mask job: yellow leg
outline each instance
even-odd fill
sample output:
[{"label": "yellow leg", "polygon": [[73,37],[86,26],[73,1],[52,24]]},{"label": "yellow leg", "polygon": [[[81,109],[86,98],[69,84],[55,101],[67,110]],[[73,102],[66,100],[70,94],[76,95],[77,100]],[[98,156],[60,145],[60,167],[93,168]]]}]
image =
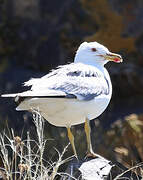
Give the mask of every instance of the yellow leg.
[{"label": "yellow leg", "polygon": [[89,122],[89,121],[86,117],[85,123],[85,127],[84,125],[86,135],[87,143],[87,153],[93,153],[91,141],[91,137],[90,136],[91,130]]},{"label": "yellow leg", "polygon": [[77,155],[74,143],[74,137],[71,131],[70,127],[67,127],[68,137],[73,149],[74,153],[77,159]]},{"label": "yellow leg", "polygon": [[90,137],[91,130],[89,122],[89,119],[86,118],[85,123],[85,127],[84,125],[86,135],[87,143],[87,157],[90,157],[97,158],[97,157],[101,158],[103,157],[93,152],[91,141],[91,135]]}]

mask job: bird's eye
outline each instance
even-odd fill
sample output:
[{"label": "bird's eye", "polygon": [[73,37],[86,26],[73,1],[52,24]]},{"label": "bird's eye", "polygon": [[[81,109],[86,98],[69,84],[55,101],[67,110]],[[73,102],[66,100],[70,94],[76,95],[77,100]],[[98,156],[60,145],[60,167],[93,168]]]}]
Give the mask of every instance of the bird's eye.
[{"label": "bird's eye", "polygon": [[95,48],[91,48],[92,51],[95,52],[98,50]]}]

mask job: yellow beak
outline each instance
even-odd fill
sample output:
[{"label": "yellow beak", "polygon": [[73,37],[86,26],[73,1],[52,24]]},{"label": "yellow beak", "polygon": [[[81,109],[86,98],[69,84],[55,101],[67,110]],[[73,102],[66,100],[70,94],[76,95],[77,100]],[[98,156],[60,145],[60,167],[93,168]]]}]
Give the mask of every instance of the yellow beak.
[{"label": "yellow beak", "polygon": [[123,61],[122,57],[118,54],[109,52],[109,54],[108,52],[105,56],[104,54],[104,57],[106,60],[111,61],[118,63],[123,62]]}]

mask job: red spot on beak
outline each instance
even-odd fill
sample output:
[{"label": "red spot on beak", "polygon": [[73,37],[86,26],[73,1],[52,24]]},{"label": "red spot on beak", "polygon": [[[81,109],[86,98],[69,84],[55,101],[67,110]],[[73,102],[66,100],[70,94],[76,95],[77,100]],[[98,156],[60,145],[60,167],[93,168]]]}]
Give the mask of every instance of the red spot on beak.
[{"label": "red spot on beak", "polygon": [[121,62],[121,59],[119,58],[114,58],[114,62],[118,62],[117,63]]}]

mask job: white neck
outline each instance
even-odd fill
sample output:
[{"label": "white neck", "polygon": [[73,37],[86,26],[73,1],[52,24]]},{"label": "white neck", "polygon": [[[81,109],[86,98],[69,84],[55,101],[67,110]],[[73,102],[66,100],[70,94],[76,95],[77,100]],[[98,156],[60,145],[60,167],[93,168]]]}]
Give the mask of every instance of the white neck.
[{"label": "white neck", "polygon": [[82,54],[77,52],[75,56],[74,62],[77,63],[81,63],[93,66],[100,68],[104,68],[104,65],[109,61],[102,60],[102,59],[99,55],[98,57],[94,56],[88,56],[90,55],[87,56],[86,54]]}]

